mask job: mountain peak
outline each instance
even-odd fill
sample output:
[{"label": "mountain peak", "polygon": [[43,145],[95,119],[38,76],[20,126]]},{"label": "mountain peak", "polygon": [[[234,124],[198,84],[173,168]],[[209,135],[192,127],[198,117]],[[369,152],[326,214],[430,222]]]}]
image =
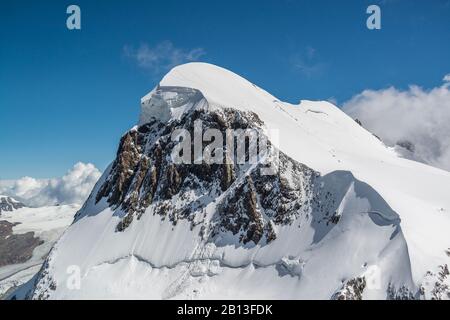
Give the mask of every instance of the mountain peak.
[{"label": "mountain peak", "polygon": [[[166,74],[160,82],[159,85],[141,99],[141,106],[142,110],[140,120],[140,125],[149,120],[149,116],[167,121],[167,116],[173,117],[175,113],[178,115],[181,113],[174,110],[167,110],[167,106],[161,106],[159,101],[171,99],[176,106],[169,105],[170,109],[186,106],[187,102],[199,102],[191,99],[194,94],[197,100],[203,98],[209,108],[225,107],[245,111],[252,111],[258,113],[258,109],[265,108],[272,109],[277,98],[240,76],[224,68],[211,64],[206,63],[192,62],[175,67]],[[187,92],[187,88],[192,90]],[[189,94],[187,97],[185,93]]]},{"label": "mountain peak", "polygon": [[[388,152],[384,145],[370,133],[360,126],[337,107],[327,101],[317,101],[301,100],[300,104],[293,104],[282,101],[256,85],[231,71],[211,64],[194,62],[176,66],[164,76],[157,87],[141,99],[141,113],[138,125],[143,125],[155,119],[165,124],[174,119],[179,119],[191,109],[213,111],[219,109],[228,109],[253,113],[264,122],[264,128],[277,132],[279,137],[278,141],[272,141],[279,149],[294,159],[299,159],[305,164],[328,172],[336,168],[336,158],[328,151],[335,148],[345,150],[351,145],[351,153],[366,154],[372,154],[377,157]],[[318,158],[310,153],[301,151],[323,147],[326,156]],[[295,135],[299,139],[292,139]],[[339,165],[338,169],[344,169]]]},{"label": "mountain peak", "polygon": [[[245,90],[245,95],[249,95],[249,91],[262,90],[252,83],[235,73],[231,71],[213,64],[197,62],[191,62],[174,67],[164,76],[160,83],[161,86],[174,86],[187,87],[199,90],[206,96],[212,95],[218,98],[225,98],[230,93],[236,96],[236,91],[241,92]],[[271,95],[266,92],[268,96],[272,97]]]},{"label": "mountain peak", "polygon": [[[443,267],[448,265],[449,217],[444,214],[450,207],[448,192],[450,174],[400,157],[356,122],[330,103],[304,100],[296,105],[283,102],[241,77],[225,69],[205,63],[190,63],[173,68],[143,100],[140,124],[121,137],[116,158],[103,174],[72,224],[52,251],[44,267],[30,285],[20,293],[33,298],[190,298],[263,298],[284,297],[292,299],[407,298],[433,295],[438,289],[445,296],[449,290],[442,290],[445,279],[439,275]],[[203,155],[198,157],[186,148],[186,163],[173,162],[172,154],[179,144],[172,138],[175,132],[194,133],[201,122],[201,146],[204,152],[206,129],[216,129],[218,145],[208,149],[216,155],[228,149],[234,157],[224,157],[212,165]],[[250,159],[250,138],[248,142],[248,161],[238,162],[238,140],[223,144],[230,132],[236,136],[248,129],[255,130],[277,150],[270,158],[258,157],[255,164]],[[69,290],[64,284],[68,281],[67,265],[78,265],[85,276],[81,290]],[[276,165],[277,170],[268,175],[262,172],[266,161]],[[186,144],[195,148],[196,140]],[[422,284],[431,284],[422,290]]]},{"label": "mountain peak", "polygon": [[25,207],[22,203],[18,201],[13,198],[8,196],[0,195],[0,213],[8,211],[9,212]]}]

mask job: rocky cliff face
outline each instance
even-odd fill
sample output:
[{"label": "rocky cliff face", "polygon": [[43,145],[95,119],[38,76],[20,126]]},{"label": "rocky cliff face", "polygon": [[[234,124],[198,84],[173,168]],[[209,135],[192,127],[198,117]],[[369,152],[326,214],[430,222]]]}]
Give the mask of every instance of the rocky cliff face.
[{"label": "rocky cliff face", "polygon": [[[122,210],[122,219],[115,229],[119,232],[123,231],[135,220],[139,220],[148,208],[153,213],[171,221],[175,226],[181,218],[190,221],[193,227],[204,222],[195,217],[201,216],[207,206],[212,203],[217,203],[217,211],[207,233],[212,240],[222,232],[229,232],[237,236],[242,245],[250,242],[254,244],[269,243],[277,238],[274,226],[291,224],[299,218],[330,227],[339,221],[339,217],[336,213],[338,202],[335,197],[324,185],[322,181],[318,184],[319,173],[290,158],[283,153],[279,153],[277,173],[268,175],[262,174],[261,168],[266,165],[261,162],[252,165],[238,163],[235,156],[232,162],[220,164],[208,164],[204,161],[199,164],[175,164],[170,157],[176,142],[172,141],[171,134],[177,130],[184,129],[193,134],[195,121],[202,120],[203,129],[212,128],[218,129],[225,137],[227,129],[238,130],[254,129],[262,130],[264,124],[256,114],[232,109],[220,109],[215,111],[195,110],[187,113],[180,119],[167,124],[156,120],[144,124],[126,133],[121,139],[116,158],[109,175],[95,196],[96,203],[105,198],[111,207]],[[249,145],[245,151],[248,162]],[[223,151],[227,148],[224,140]],[[205,236],[205,231],[199,236]]]},{"label": "rocky cliff face", "polygon": [[318,174],[281,153],[279,171],[274,175],[261,175],[262,164],[257,164],[250,168],[248,164],[239,164],[235,158],[233,162],[220,164],[174,164],[171,160],[171,153],[175,145],[171,138],[171,133],[182,128],[193,133],[195,121],[201,120],[204,128],[217,128],[225,137],[227,129],[262,129],[263,124],[256,114],[237,111],[232,109],[224,109],[211,112],[198,110],[188,113],[182,118],[167,125],[155,120],[140,126],[125,134],[121,139],[116,159],[113,164],[110,175],[96,193],[96,202],[105,197],[110,205],[123,210],[124,215],[116,230],[123,231],[136,219],[140,218],[147,208],[152,207],[153,213],[168,219],[176,226],[178,219],[186,219],[194,224],[202,223],[193,219],[212,202],[218,202],[218,212],[211,235],[213,237],[221,231],[231,231],[234,235],[239,234],[239,239],[244,244],[252,240],[255,244],[261,241],[268,242],[275,240],[276,236],[273,226],[291,223],[300,215],[310,213],[313,202],[314,179]]},{"label": "rocky cliff face", "polygon": [[25,207],[25,205],[18,201],[10,197],[4,196],[0,196],[0,214],[7,211],[9,212]]}]

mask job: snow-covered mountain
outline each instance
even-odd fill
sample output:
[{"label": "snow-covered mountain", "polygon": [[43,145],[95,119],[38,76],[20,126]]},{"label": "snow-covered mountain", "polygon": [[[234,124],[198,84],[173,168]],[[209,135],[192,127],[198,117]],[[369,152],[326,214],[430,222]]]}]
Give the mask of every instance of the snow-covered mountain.
[{"label": "snow-covered mountain", "polygon": [[25,205],[11,197],[7,196],[0,195],[0,217],[2,212],[11,212],[18,209],[25,207]]},{"label": "snow-covered mountain", "polygon": [[[60,206],[48,206],[37,208],[25,207],[25,206],[18,208],[13,211],[3,212],[0,216],[0,298],[10,291],[14,288],[30,280],[40,269],[54,243],[57,241],[66,228],[70,225],[77,210],[80,208],[79,205],[62,205]],[[11,200],[15,203],[19,202]]]},{"label": "snow-covered mountain", "polygon": [[[74,222],[55,245],[40,272],[28,283],[15,292],[14,297],[40,299],[105,298],[168,299],[174,298],[225,299],[392,299],[449,299],[450,227],[450,173],[402,157],[329,102],[302,101],[297,105],[284,102],[230,71],[206,63],[190,63],[173,68],[151,92],[142,98],[139,124],[122,136],[116,158],[98,181],[89,198],[77,214]],[[204,128],[217,128],[221,133],[229,129],[258,129],[266,133],[272,147],[279,151],[278,162],[273,154],[255,164],[240,164],[235,160],[221,164],[175,164],[171,156],[174,146],[171,135],[181,129],[193,132],[198,119]],[[268,162],[277,162],[278,170],[275,175],[264,175],[261,170]],[[74,277],[78,274],[79,286],[73,286]]]}]

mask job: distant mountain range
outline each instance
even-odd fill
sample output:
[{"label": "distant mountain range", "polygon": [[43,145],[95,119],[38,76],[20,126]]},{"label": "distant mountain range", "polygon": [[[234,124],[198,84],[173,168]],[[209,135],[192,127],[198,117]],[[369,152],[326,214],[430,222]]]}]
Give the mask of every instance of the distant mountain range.
[{"label": "distant mountain range", "polygon": [[11,212],[18,209],[25,207],[25,205],[9,196],[4,196],[0,195],[0,216],[2,212]]}]

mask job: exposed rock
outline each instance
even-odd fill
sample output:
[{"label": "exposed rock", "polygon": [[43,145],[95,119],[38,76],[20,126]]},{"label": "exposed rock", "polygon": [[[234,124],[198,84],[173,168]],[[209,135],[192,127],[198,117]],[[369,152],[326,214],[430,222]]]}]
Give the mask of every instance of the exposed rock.
[{"label": "exposed rock", "polygon": [[[170,220],[176,226],[178,219],[186,219],[194,224],[194,217],[201,213],[209,204],[217,201],[218,215],[210,226],[211,238],[221,232],[229,231],[243,243],[268,243],[276,239],[276,226],[291,223],[301,216],[307,217],[315,210],[318,218],[327,219],[332,223],[337,224],[340,218],[329,214],[336,210],[333,196],[325,195],[330,198],[320,202],[313,199],[324,196],[316,193],[315,179],[319,175],[315,171],[297,162],[280,152],[278,173],[271,175],[262,175],[263,162],[249,167],[229,157],[228,153],[224,151],[224,161],[220,164],[210,164],[203,162],[199,164],[176,164],[172,162],[171,154],[177,142],[171,140],[171,134],[181,128],[193,133],[195,120],[200,120],[204,128],[216,128],[226,137],[227,129],[263,129],[263,124],[256,114],[232,109],[220,109],[215,111],[192,110],[181,118],[164,124],[157,121],[150,122],[130,131],[122,137],[117,154],[109,176],[100,188],[96,196],[97,203],[101,198],[106,198],[109,204],[123,211],[123,218],[117,226],[117,231],[124,231],[133,222],[135,217],[139,219],[149,207],[152,212]],[[223,147],[225,151],[227,146],[224,138]],[[249,148],[245,148],[247,161]],[[322,212],[329,215],[321,216]]]},{"label": "exposed rock", "polygon": [[362,295],[366,286],[366,281],[365,277],[357,277],[351,279],[344,283],[341,289],[334,294],[331,298],[333,300],[362,300]]},{"label": "exposed rock", "polygon": [[[57,286],[56,280],[51,277],[49,270],[49,262],[47,258],[40,270],[37,277],[34,280],[34,286],[37,290],[33,293],[34,292],[29,292],[26,297],[27,300],[46,300],[50,297],[50,292],[56,290]],[[11,297],[11,299],[15,299],[15,297]],[[39,290],[44,288],[46,290]]]},{"label": "exposed rock", "polygon": [[382,141],[382,139],[377,135],[373,133],[371,134],[380,141]]},{"label": "exposed rock", "polygon": [[425,299],[438,300],[450,300],[450,276],[448,264],[438,266],[438,272],[436,273],[428,271],[423,284],[421,288],[421,294]]},{"label": "exposed rock", "polygon": [[18,201],[10,197],[4,196],[0,196],[0,214],[3,212],[11,212],[18,209],[25,207],[25,205]]},{"label": "exposed rock", "polygon": [[416,300],[416,294],[412,293],[410,289],[405,286],[401,286],[400,288],[396,288],[395,286],[390,283],[389,283],[387,291],[387,299],[390,300]]},{"label": "exposed rock", "polygon": [[228,189],[234,181],[235,179],[234,169],[233,165],[226,162],[222,167],[223,175],[222,173],[221,185],[222,191],[224,191]]},{"label": "exposed rock", "polygon": [[396,144],[401,147],[413,153],[414,153],[415,149],[415,145],[411,142],[407,140],[401,140],[396,143]]},{"label": "exposed rock", "polygon": [[34,232],[29,232],[22,234],[13,234],[12,228],[16,225],[7,221],[0,221],[0,267],[5,265],[16,264],[25,262],[30,259],[35,248],[44,242],[38,238],[34,237]]}]

